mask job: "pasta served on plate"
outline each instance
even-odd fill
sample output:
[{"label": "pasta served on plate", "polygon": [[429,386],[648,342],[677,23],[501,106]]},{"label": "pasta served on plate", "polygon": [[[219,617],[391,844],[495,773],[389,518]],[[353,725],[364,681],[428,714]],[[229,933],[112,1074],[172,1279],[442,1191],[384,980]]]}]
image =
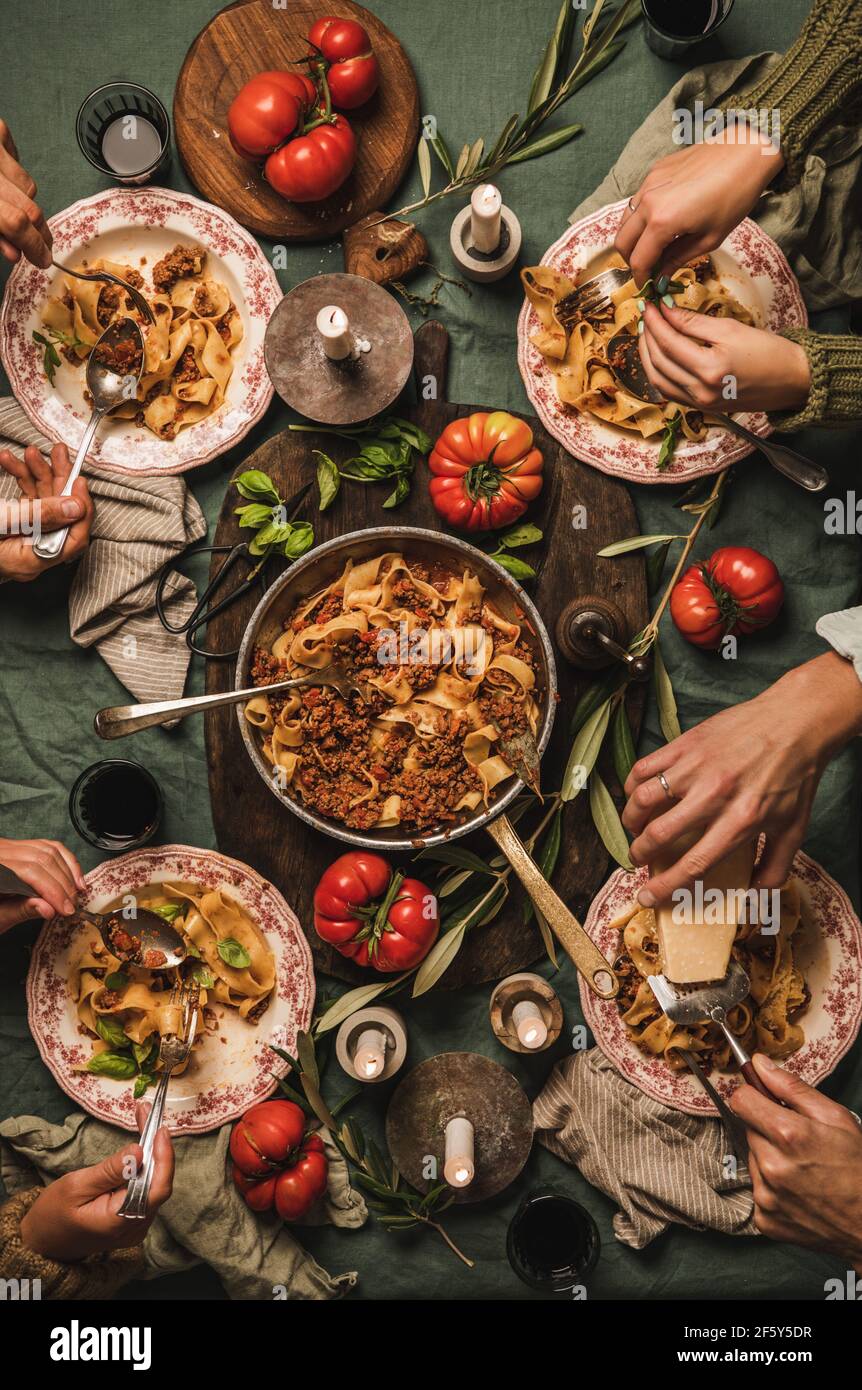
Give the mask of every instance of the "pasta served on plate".
[{"label": "pasta served on plate", "polygon": [[[609,361],[608,346],[612,338],[622,331],[635,335],[641,314],[635,282],[630,280],[612,295],[612,314],[584,319],[572,306],[570,298],[578,282],[549,266],[541,265],[521,270],[523,288],[542,325],[530,338],[555,376],[558,395],[563,404],[649,439],[661,439],[668,421],[679,413],[681,435],[690,440],[702,439],[706,431],[702,413],[670,402],[652,405],[632,395],[616,380]],[[750,325],[753,315],[728,292],[717,275],[711,257],[702,255],[674,273],[673,280],[684,288],[672,295],[675,305],[710,316],[731,317]],[[624,260],[615,253],[590,269],[588,279],[606,269],[625,268]]]},{"label": "pasta served on plate", "polygon": [[357,564],[348,562],[338,579],[296,607],[270,651],[257,648],[252,669],[253,683],[262,686],[337,662],[365,686],[367,701],[354,693],[347,702],[328,686],[312,686],[272,698],[263,693],[247,702],[244,717],[260,731],[265,756],[279,770],[280,784],[321,814],[357,828],[404,826],[416,831],[456,819],[460,811],[488,804],[494,788],[514,772],[497,747],[502,736],[528,730],[536,736],[539,712],[533,654],[517,622],[508,621],[491,602],[480,580],[468,568],[457,572],[389,552]]},{"label": "pasta served on plate", "polygon": [[[732,953],[748,974],[751,984],[749,997],[728,1011],[727,1023],[749,1053],[755,1050],[781,1060],[800,1049],[806,1037],[798,1021],[810,1002],[810,992],[794,955],[794,940],[803,919],[799,882],[792,878],[781,890],[780,930],[766,936],[754,924],[740,924]],[[671,1022],[658,1005],[646,977],[660,972],[658,935],[654,911],[635,906],[614,924],[623,934],[623,950],[613,966],[622,984],[616,1003],[633,1042],[645,1053],[663,1057],[668,1066],[677,1071],[686,1066],[681,1050],[693,1052],[704,1069],[734,1070],[736,1066],[728,1043],[717,1024],[708,1021],[690,1028]]]},{"label": "pasta served on plate", "polygon": [[[141,1094],[161,1068],[158,1054],[161,1037],[181,1032],[180,1008],[170,1000],[178,971],[196,978],[200,987],[198,1024],[193,1051],[204,1045],[207,1034],[217,1032],[218,1022],[214,1004],[232,1008],[253,1025],[267,1009],[276,983],[275,957],[257,923],[223,890],[182,883],[161,883],[142,888],[134,896],[138,906],[163,915],[182,936],[188,956],[180,966],[158,971],[113,955],[93,928],[84,926],[73,950],[68,984],[82,1030],[95,1039],[87,1070],[121,1079],[136,1078],[135,1095]],[[127,899],[120,899],[104,911],[116,913],[118,927],[133,930],[133,918],[122,915]]]},{"label": "pasta served on plate", "polygon": [[205,275],[206,252],[199,247],[178,245],[152,267],[152,289],[146,286],[139,269],[102,258],[73,267],[86,272],[104,270],[125,280],[145,295],[157,321],[149,325],[120,285],[65,276],[63,296],[49,298],[42,315],[43,326],[62,347],[63,356],[72,363],[84,362],[104,330],[117,319],[131,316],[141,325],[145,348],[143,369],[136,397],[112,411],[112,418],[133,419],[163,439],[174,439],[178,431],[211,415],[223,404],[234,367],[230,351],[243,340],[242,319],[225,285]]}]

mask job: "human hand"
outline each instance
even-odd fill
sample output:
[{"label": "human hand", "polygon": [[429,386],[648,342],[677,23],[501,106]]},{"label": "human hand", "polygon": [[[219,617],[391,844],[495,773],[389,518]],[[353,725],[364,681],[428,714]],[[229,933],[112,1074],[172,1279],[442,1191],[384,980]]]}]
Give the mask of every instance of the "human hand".
[{"label": "human hand", "polygon": [[784,164],[783,157],[768,137],[742,123],[726,130],[709,142],[688,146],[657,161],[631,200],[617,234],[615,248],[629,264],[638,287],[653,275],[671,274],[694,257],[714,250],[746,215]]},{"label": "human hand", "polygon": [[746,1126],[755,1207],[754,1222],[764,1235],[777,1240],[828,1251],[849,1260],[862,1275],[862,1130],[850,1111],[818,1092],[760,1053],[752,1058],[759,1077],[775,1099],[768,1099],[749,1084],[736,1089],[728,1104]]},{"label": "human hand", "polygon": [[11,870],[34,890],[32,896],[0,896],[0,934],[17,923],[39,916],[49,919],[58,914],[68,915],[74,911],[77,894],[86,887],[80,865],[74,855],[58,841],[38,839],[30,840],[0,839],[0,863]]},{"label": "human hand", "polygon": [[[125,1187],[135,1167],[143,1162],[142,1148],[137,1142],[129,1143],[100,1163],[68,1174],[51,1183],[38,1197],[21,1221],[21,1239],[29,1249],[56,1261],[67,1263],[81,1260],[94,1253],[133,1246],[142,1242],[158,1210],[171,1195],[174,1169],[174,1154],[168,1129],[161,1127],[156,1134],[153,1151],[155,1165],[145,1220],[130,1220],[116,1215],[125,1195]],[[142,1129],[150,1107],[143,1103],[135,1108],[138,1125]]]},{"label": "human hand", "polygon": [[[50,462],[33,446],[26,448],[23,461],[7,450],[0,450],[0,468],[16,477],[23,497],[12,501],[0,501],[0,577],[20,582],[29,582],[54,565],[71,562],[87,548],[93,519],[94,509],[85,480],[80,477],[74,482],[70,497],[60,497],[71,467],[68,451],[64,444],[52,446]],[[34,535],[57,530],[66,526],[71,528],[59,557],[43,561],[34,552],[32,542]]]},{"label": "human hand", "polygon": [[[677,888],[689,888],[712,866],[738,846],[765,832],[767,844],[752,881],[756,887],[779,888],[790,874],[793,858],[805,835],[814,796],[825,766],[841,747],[862,730],[862,686],[851,663],[831,652],[789,672],[753,700],[725,709],[634,764],[624,787],[628,800],[621,820],[634,839],[629,852],[634,865],[649,864],[660,850],[665,861],[674,844],[695,832],[694,843],[658,874],[653,874],[637,895],[645,908],[667,900]],[[657,774],[664,774],[672,792],[671,802]]]},{"label": "human hand", "polygon": [[640,356],[649,379],[665,399],[696,410],[729,413],[752,410],[774,411],[799,409],[807,399],[811,387],[810,363],[801,345],[776,334],[741,323],[733,318],[715,318],[688,310],[648,303],[643,316],[644,330],[640,338]]},{"label": "human hand", "polygon": [[19,261],[21,253],[36,266],[47,268],[52,264],[52,235],[41,210],[34,201],[37,189],[33,180],[18,162],[18,153],[7,124],[0,118],[0,254],[13,263]]}]

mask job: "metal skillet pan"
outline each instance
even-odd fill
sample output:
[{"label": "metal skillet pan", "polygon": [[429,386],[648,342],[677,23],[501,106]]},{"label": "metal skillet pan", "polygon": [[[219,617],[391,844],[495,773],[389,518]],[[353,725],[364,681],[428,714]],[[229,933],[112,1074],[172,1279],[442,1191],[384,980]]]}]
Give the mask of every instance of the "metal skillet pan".
[{"label": "metal skillet pan", "polygon": [[[556,706],[556,668],[550,639],[539,613],[520,585],[488,556],[462,540],[423,528],[382,527],[346,534],[318,546],[295,563],[269,588],[250,619],[236,660],[235,690],[250,687],[255,647],[270,648],[296,607],[338,577],[348,560],[358,563],[387,552],[402,552],[406,559],[440,563],[456,572],[467,567],[480,579],[501,615],[522,625],[522,638],[532,648],[537,676],[537,698],[542,710],[536,746],[540,755],[548,745]],[[602,998],[614,998],[619,986],[605,959],[535,865],[504,811],[524,787],[515,775],[500,786],[489,808],[465,813],[460,821],[407,836],[400,827],[357,831],[321,815],[279,786],[261,749],[259,736],[238,704],[237,719],[248,756],[273,795],[302,820],[329,837],[355,846],[393,852],[414,852],[418,847],[445,843],[484,828],[509,861],[516,875],[593,991]]]}]

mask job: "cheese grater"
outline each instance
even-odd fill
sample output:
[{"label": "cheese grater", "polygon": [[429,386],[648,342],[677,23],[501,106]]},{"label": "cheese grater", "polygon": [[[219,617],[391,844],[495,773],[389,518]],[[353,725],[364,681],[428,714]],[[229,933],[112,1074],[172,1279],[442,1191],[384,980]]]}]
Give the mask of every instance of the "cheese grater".
[{"label": "cheese grater", "polygon": [[674,984],[662,974],[648,976],[648,983],[662,1010],[671,1021],[681,1025],[688,1025],[712,1021],[721,1028],[746,1081],[769,1099],[776,1101],[760,1080],[748,1054],[737,1038],[727,1026],[726,1011],[746,998],[750,989],[749,976],[737,961],[732,961],[725,977],[720,981],[700,986]]}]

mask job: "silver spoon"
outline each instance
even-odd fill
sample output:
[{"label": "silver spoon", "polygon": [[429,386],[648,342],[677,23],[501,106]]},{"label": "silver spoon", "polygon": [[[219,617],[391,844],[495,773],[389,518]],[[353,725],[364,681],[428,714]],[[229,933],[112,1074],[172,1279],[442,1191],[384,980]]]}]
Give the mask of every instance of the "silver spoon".
[{"label": "silver spoon", "polygon": [[[812,492],[823,491],[830,479],[826,470],[803,455],[786,446],[767,440],[744,427],[730,415],[703,412],[706,419],[755,445],[766,457],[773,467],[798,485]],[[640,357],[637,337],[624,330],[615,335],[608,343],[607,357],[610,370],[624,388],[637,398],[652,404],[665,404],[664,397],[654,388],[647,375]]]},{"label": "silver spoon", "polygon": [[[122,318],[109,325],[92,349],[87,362],[86,384],[93,401],[93,411],[70,472],[60,495],[68,496],[80,472],[96,430],[103,417],[119,405],[135,397],[143,368],[144,354],[144,341],[140,326],[131,318]],[[140,353],[140,362],[136,373],[126,372],[123,376],[100,360],[100,348],[117,349],[130,341],[134,342]],[[33,543],[34,553],[41,559],[55,559],[61,552],[69,531],[68,526],[39,536]]]},{"label": "silver spoon", "polygon": [[[152,910],[136,908],[135,917],[128,919],[118,911],[101,914],[78,908],[74,916],[97,928],[107,950],[120,960],[154,969],[162,970],[177,966],[185,960],[188,953],[180,933],[160,914]],[[156,953],[164,958],[157,963],[147,964],[147,953]],[[128,943],[120,936],[119,941],[113,939],[112,933],[125,933]]]},{"label": "silver spoon", "polygon": [[132,300],[137,310],[141,313],[154,325],[156,320],[150,305],[143,295],[134,287],[122,279],[107,271],[91,272],[84,272],[61,265],[58,261],[52,259],[52,265],[66,274],[85,281],[98,281],[115,284],[123,288]]}]

